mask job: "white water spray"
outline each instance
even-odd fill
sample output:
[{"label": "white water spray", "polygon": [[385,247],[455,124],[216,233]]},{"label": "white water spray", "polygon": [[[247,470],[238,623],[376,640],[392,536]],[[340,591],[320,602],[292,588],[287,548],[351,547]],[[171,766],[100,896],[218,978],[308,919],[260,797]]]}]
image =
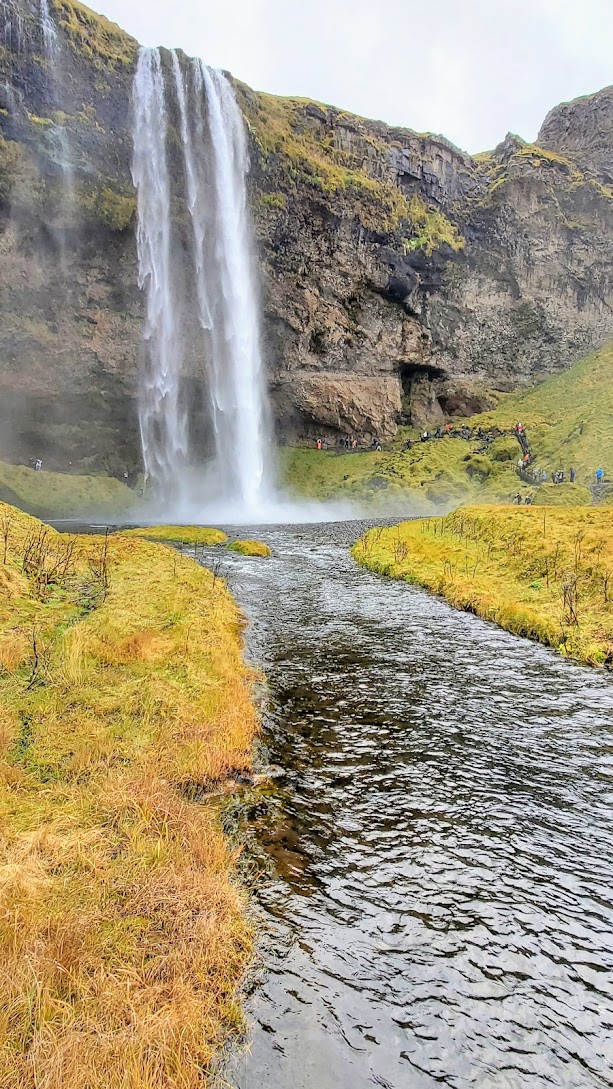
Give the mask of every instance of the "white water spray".
[{"label": "white water spray", "polygon": [[57,47],[57,32],[51,16],[48,4],[48,0],[40,0],[40,14],[41,24],[45,53],[48,59],[54,59]]},{"label": "white water spray", "polygon": [[209,507],[213,502],[241,517],[256,517],[273,494],[267,449],[268,417],[260,339],[258,298],[252,257],[246,190],[248,163],[245,127],[231,86],[221,73],[208,69],[201,61],[193,61],[185,73],[176,52],[171,53],[172,80],[165,81],[161,51],[142,49],[134,85],[134,181],[138,191],[138,243],[140,283],[147,296],[146,337],[150,361],[141,392],[141,430],[145,468],[168,508],[187,502],[189,467],[203,461],[199,450],[193,449],[180,396],[185,352],[175,324],[179,300],[173,296],[173,238],[167,138],[169,85],[174,85],[184,163],[185,197],[190,216],[192,240],[191,255],[202,342],[201,349],[208,365],[215,464],[207,476],[209,494],[200,497]]},{"label": "white water spray", "polygon": [[201,101],[197,101],[193,107],[195,136],[192,138],[192,125],[188,109],[188,93],[177,53],[173,50],[171,54],[180,121],[180,128],[185,165],[187,200],[192,227],[195,271],[200,325],[203,330],[211,330],[213,324],[206,273],[207,263],[205,252],[205,245],[207,238],[206,186],[202,174],[204,147],[204,121]]},{"label": "white water spray", "polygon": [[171,192],[167,156],[167,118],[164,81],[160,51],[156,49],[141,49],[133,89],[134,113],[134,134],[133,179],[138,192],[138,216],[137,239],[139,270],[139,285],[146,293],[146,317],[144,334],[148,358],[142,377],[139,416],[145,473],[164,499],[181,499],[188,450],[186,417],[180,403],[180,389],[182,354],[177,334],[171,262]]},{"label": "white water spray", "polygon": [[[53,110],[59,109],[62,86],[62,75],[60,51],[60,44],[56,27],[49,8],[48,0],[39,0],[40,4],[39,10],[43,47],[49,70],[47,94],[49,107]],[[55,132],[58,162],[62,173],[62,190],[60,204],[61,213],[70,212],[74,205],[74,170],[69,137],[64,125],[56,123]],[[66,256],[62,247],[61,258],[64,265]]]}]

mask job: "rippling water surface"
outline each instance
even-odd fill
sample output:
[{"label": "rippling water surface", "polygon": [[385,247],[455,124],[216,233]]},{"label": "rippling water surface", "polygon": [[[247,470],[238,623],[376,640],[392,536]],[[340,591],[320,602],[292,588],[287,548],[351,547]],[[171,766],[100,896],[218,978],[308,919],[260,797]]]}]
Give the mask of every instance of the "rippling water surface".
[{"label": "rippling water surface", "polygon": [[354,566],[347,549],[357,530],[349,525],[258,530],[276,553],[269,562],[229,556],[231,586],[249,617],[248,646],[251,658],[268,675],[269,697],[265,739],[271,760],[288,774],[270,791],[252,828],[254,851],[271,859],[270,873],[261,877],[256,901],[263,917],[264,980],[250,1000],[250,1049],[233,1060],[228,1076],[236,1089],[429,1089],[440,1086],[506,1089],[613,1086],[613,681],[467,615],[407,585],[378,579]]}]

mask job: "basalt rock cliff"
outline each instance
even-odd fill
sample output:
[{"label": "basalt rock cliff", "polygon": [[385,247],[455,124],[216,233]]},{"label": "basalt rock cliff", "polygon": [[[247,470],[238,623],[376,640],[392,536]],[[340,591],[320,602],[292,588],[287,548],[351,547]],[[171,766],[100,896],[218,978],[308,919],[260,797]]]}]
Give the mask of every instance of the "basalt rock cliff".
[{"label": "basalt rock cliff", "polygon": [[[351,433],[388,438],[402,421],[418,425],[486,408],[493,390],[506,390],[562,369],[613,336],[613,89],[553,109],[533,146],[510,134],[490,153],[470,158],[441,137],[390,127],[308,101],[265,96],[235,82],[251,145],[250,193],[261,278],[264,348],[278,437],[292,442]],[[138,469],[137,378],[141,360],[143,301],[138,285],[135,237],[136,198],[131,179],[130,96],[138,46],[128,35],[74,0],[53,0],[49,7],[58,32],[52,58],[43,33],[38,0],[0,0],[0,457],[19,460],[41,455],[49,466],[122,471]],[[181,324],[192,347],[185,376],[185,396],[206,447],[206,367],[200,357],[191,284],[184,282]],[[177,243],[176,275],[182,277],[181,248],[189,246],[177,130],[169,130]]]}]

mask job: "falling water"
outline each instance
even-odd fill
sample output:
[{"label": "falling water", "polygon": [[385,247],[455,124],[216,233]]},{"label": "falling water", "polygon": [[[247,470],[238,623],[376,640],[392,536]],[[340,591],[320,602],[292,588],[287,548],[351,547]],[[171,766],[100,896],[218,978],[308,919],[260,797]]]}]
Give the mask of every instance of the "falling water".
[{"label": "falling water", "polygon": [[19,57],[24,51],[25,43],[24,20],[23,15],[16,5],[12,0],[0,0],[0,39],[8,53],[14,57]]},{"label": "falling water", "polygon": [[47,58],[54,61],[57,47],[57,32],[49,10],[48,0],[40,0],[40,16],[44,47]]},{"label": "falling water", "polygon": [[134,84],[134,132],[133,179],[138,192],[138,216],[137,239],[139,270],[139,286],[146,291],[145,339],[148,350],[148,359],[141,386],[140,409],[140,425],[145,474],[164,499],[178,499],[183,489],[188,449],[186,416],[180,405],[180,386],[182,354],[177,334],[171,260],[171,190],[167,156],[167,112],[160,50],[141,49]]},{"label": "falling water", "polygon": [[[53,111],[59,108],[63,80],[61,66],[60,45],[57,30],[49,8],[48,0],[40,0],[39,10],[43,49],[48,65],[48,82],[47,93],[48,107]],[[57,159],[62,175],[62,185],[59,209],[62,216],[72,211],[74,204],[74,171],[69,136],[62,122],[55,126],[54,132],[57,152]],[[64,265],[66,258],[62,244],[61,258]]]},{"label": "falling water", "polygon": [[200,324],[203,330],[211,330],[213,324],[209,299],[209,288],[207,284],[205,246],[207,238],[207,228],[206,185],[202,176],[203,157],[198,158],[197,147],[204,148],[204,118],[201,100],[195,103],[194,111],[195,139],[192,138],[186,86],[178,57],[174,49],[171,54],[180,121],[180,128],[185,165],[187,200],[192,226],[194,260],[196,275],[196,284]]},{"label": "falling water", "polygon": [[189,212],[192,238],[190,280],[194,283],[201,338],[199,348],[208,365],[215,463],[207,479],[215,482],[204,499],[213,500],[239,517],[256,515],[273,493],[267,448],[268,421],[260,341],[258,300],[252,257],[246,190],[248,159],[244,124],[230,84],[223,75],[194,60],[184,72],[177,54],[171,51],[172,80],[166,84],[160,50],[142,49],[134,85],[134,181],[138,191],[138,247],[140,283],[148,298],[145,334],[150,356],[141,397],[141,430],[146,471],[169,507],[186,500],[188,467],[202,462],[201,450],[194,450],[180,396],[185,351],[175,324],[183,300],[175,296],[172,263],[174,258],[168,157],[169,97],[172,86],[178,114],[185,178],[185,198]]},{"label": "falling water", "polygon": [[213,325],[212,392],[217,450],[227,489],[246,512],[256,512],[261,502],[269,498],[269,474],[266,456],[266,407],[260,338],[258,301],[252,260],[246,192],[248,161],[245,128],[231,86],[221,73],[210,69],[200,62],[195,62],[205,95],[209,125],[217,217],[217,247],[219,286],[219,304]]}]

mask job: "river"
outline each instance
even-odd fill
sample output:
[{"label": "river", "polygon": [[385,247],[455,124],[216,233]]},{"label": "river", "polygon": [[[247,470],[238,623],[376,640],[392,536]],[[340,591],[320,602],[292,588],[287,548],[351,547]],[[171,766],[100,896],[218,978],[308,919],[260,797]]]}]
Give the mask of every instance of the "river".
[{"label": "river", "polygon": [[564,661],[555,654],[450,607],[418,589],[371,575],[353,564],[348,549],[357,529],[349,524],[258,530],[275,552],[268,562],[227,554],[228,581],[248,617],[248,657],[266,674],[268,689],[264,739],[271,762],[283,768],[286,776],[265,793],[249,827],[252,857],[260,860],[255,902],[262,929],[263,979],[249,1000],[250,1042],[225,1072],[234,1089],[433,1089],[437,1087],[504,1089],[613,1086],[613,820],[613,682],[610,676]]}]

